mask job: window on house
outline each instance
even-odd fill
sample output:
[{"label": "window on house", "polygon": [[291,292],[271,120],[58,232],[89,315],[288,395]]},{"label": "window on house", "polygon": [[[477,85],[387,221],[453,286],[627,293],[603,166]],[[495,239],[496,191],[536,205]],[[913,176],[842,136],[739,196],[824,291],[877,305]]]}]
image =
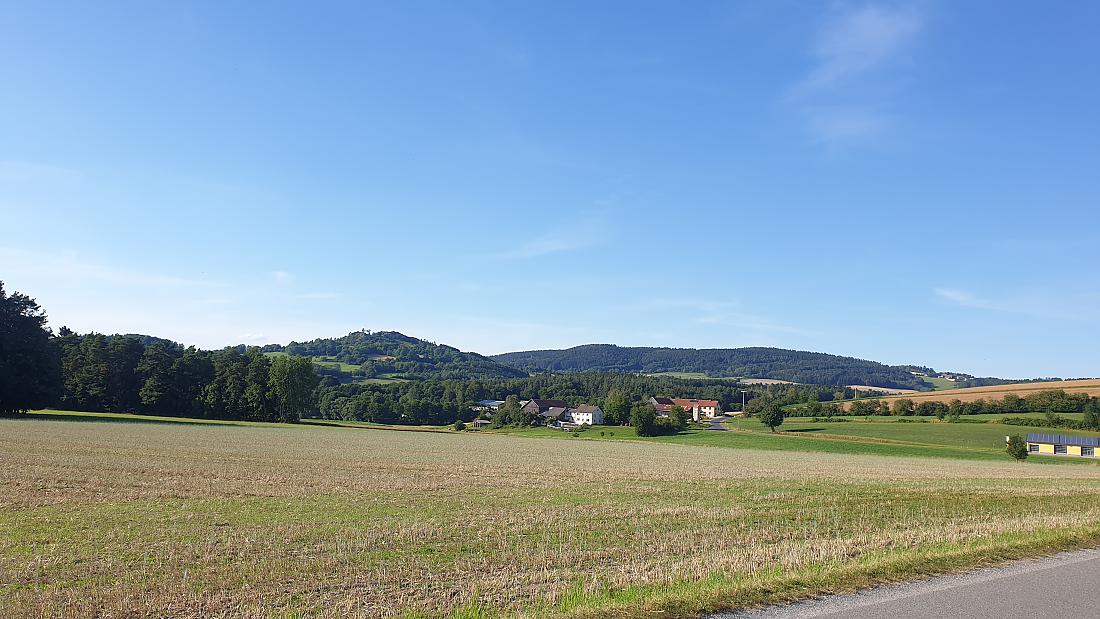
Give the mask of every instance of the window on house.
[{"label": "window on house", "polygon": [[1094,447],[1082,447],[1082,456],[1086,456],[1090,457],[1094,456]]},{"label": "window on house", "polygon": [[1065,445],[1055,445],[1054,448],[1054,453],[1057,454],[1067,454],[1067,446]]},{"label": "window on house", "polygon": [[1039,445],[1034,443],[1029,443],[1028,446],[1028,451],[1036,453],[1039,452]]}]

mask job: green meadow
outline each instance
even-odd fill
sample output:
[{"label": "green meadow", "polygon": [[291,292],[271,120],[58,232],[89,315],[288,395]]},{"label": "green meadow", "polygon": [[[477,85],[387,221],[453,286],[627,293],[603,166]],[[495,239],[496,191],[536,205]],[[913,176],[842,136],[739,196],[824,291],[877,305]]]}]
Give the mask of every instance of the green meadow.
[{"label": "green meadow", "polygon": [[649,373],[648,376],[665,376],[684,379],[710,379],[714,378],[702,372],[659,372],[655,373]]},{"label": "green meadow", "polygon": [[920,377],[925,381],[933,385],[934,390],[948,390],[957,388],[958,383],[955,381],[940,377]]},{"label": "green meadow", "polygon": [[[371,378],[354,377],[353,373],[361,366],[338,361],[328,356],[316,356],[311,358],[314,365],[343,373],[348,375],[346,379],[359,384],[384,384],[407,381],[404,376],[394,373],[384,373]],[[265,355],[272,357],[285,356],[286,352],[266,352]],[[388,360],[394,358],[383,355],[375,355],[372,357],[381,360]]]},{"label": "green meadow", "polygon": [[[596,427],[575,433],[542,428],[487,430],[482,431],[533,437],[580,440],[628,440],[725,448],[901,457],[920,457],[991,461],[1011,461],[1004,448],[1005,436],[1033,432],[1071,432],[1049,428],[1035,428],[1012,426],[975,418],[976,423],[950,423],[920,418],[855,418],[845,422],[814,422],[810,419],[790,418],[774,433],[754,419],[734,419],[723,424],[729,431],[709,430],[703,424],[673,436],[639,437],[630,427]],[[1032,457],[1033,462],[1100,466],[1100,461],[1049,457]],[[1096,433],[1071,433],[1086,435],[1100,435]]]}]

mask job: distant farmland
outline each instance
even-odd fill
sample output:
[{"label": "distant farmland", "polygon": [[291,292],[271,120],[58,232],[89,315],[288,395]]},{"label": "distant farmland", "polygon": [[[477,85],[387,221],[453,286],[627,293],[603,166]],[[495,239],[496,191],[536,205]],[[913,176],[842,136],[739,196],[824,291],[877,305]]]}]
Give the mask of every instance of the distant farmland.
[{"label": "distant farmland", "polygon": [[[339,361],[331,356],[314,356],[310,359],[315,366],[338,372],[345,375],[345,381],[363,384],[382,384],[403,382],[407,379],[398,373],[383,373],[368,379],[354,373],[362,366]],[[387,361],[393,361],[395,357],[384,355],[372,355],[370,360]],[[286,356],[286,352],[277,351],[263,353],[269,357]]]},{"label": "distant farmland", "polygon": [[909,389],[897,389],[878,387],[866,385],[847,385],[845,386],[855,391],[868,392],[877,392],[891,394],[904,394],[921,393],[917,391]]},{"label": "distant farmland", "polygon": [[982,399],[987,400],[1001,400],[1005,395],[1013,394],[1023,397],[1039,391],[1055,389],[1064,391],[1069,394],[1080,393],[1096,396],[1100,396],[1100,379],[1023,383],[915,393],[888,396],[880,398],[886,400],[909,399],[917,403],[925,401],[938,401],[947,403],[955,399],[966,402]]}]

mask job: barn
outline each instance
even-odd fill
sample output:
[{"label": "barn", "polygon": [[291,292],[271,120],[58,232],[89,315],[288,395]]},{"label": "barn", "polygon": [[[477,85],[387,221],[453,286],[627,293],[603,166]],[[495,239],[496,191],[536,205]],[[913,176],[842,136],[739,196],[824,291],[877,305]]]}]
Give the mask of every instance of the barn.
[{"label": "barn", "polygon": [[1087,437],[1067,435],[1038,433],[1028,433],[1026,439],[1029,453],[1036,455],[1057,455],[1087,457],[1096,457],[1097,448],[1100,447],[1100,437]]}]

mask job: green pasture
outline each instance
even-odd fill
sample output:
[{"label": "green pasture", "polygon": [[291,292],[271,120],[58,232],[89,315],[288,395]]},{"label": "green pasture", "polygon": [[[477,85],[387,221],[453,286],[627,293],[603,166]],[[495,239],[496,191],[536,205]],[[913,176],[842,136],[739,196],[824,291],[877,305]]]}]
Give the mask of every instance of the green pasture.
[{"label": "green pasture", "polygon": [[955,381],[940,377],[920,377],[926,382],[931,383],[936,391],[953,389],[957,388],[957,382]]},{"label": "green pasture", "polygon": [[[992,423],[949,423],[932,420],[908,422],[893,418],[860,418],[847,422],[813,422],[808,419],[788,418],[775,434],[754,419],[739,419],[726,422],[727,432],[694,427],[674,436],[638,437],[631,427],[597,426],[576,434],[545,428],[481,430],[487,432],[576,440],[636,440],[653,442],[740,449],[759,449],[779,451],[874,455],[902,457],[924,457],[1005,461],[1010,459],[1004,448],[1005,435],[1033,432],[1054,432],[1100,436],[1096,433],[1081,433],[1049,428],[1031,428]],[[1034,461],[1099,465],[1098,461],[1079,459],[1034,457]]]}]

